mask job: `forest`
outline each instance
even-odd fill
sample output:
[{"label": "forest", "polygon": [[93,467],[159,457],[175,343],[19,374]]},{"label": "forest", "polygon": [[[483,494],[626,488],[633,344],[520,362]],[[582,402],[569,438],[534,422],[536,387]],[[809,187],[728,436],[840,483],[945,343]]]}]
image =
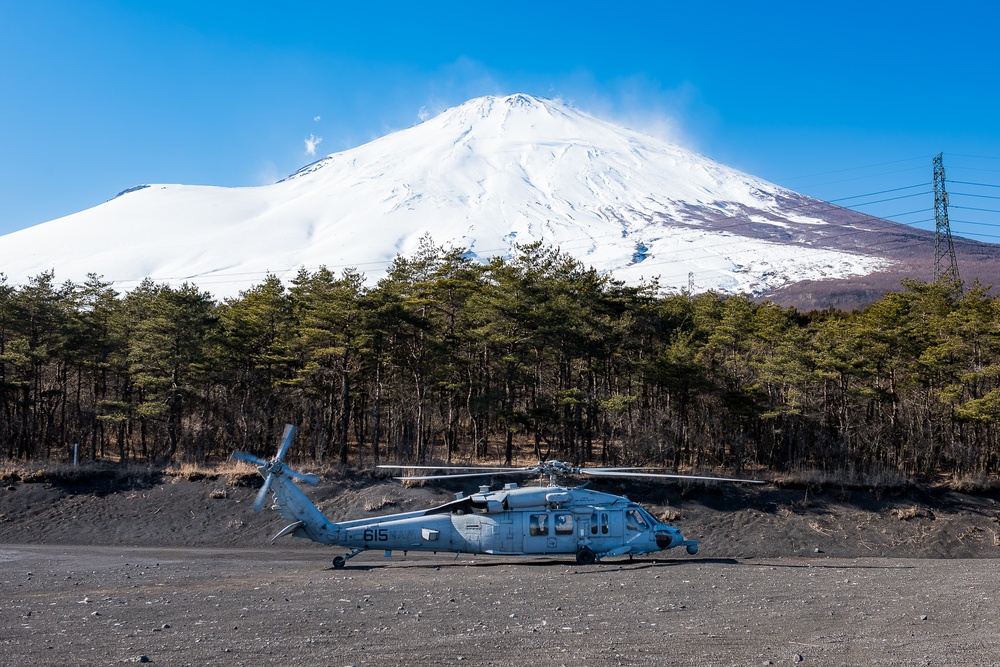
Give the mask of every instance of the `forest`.
[{"label": "forest", "polygon": [[736,474],[820,474],[845,482],[871,480],[989,479],[1000,469],[1000,302],[979,284],[909,281],[863,310],[801,312],[744,296],[665,294],[655,282],[628,287],[547,246],[519,246],[514,257],[480,263],[425,238],[418,253],[397,257],[381,280],[370,286],[358,271],[301,270],[287,286],[272,275],[236,297],[219,301],[190,284],[175,286],[148,281],[121,295],[95,274],[82,284],[60,283],[48,272],[19,287],[0,281],[0,459],[15,463],[72,460],[75,446],[81,461],[219,463],[236,448],[271,457],[286,421],[300,426],[291,460],[366,466],[379,462],[436,463],[528,463],[547,458],[583,463],[657,466],[674,470]]}]

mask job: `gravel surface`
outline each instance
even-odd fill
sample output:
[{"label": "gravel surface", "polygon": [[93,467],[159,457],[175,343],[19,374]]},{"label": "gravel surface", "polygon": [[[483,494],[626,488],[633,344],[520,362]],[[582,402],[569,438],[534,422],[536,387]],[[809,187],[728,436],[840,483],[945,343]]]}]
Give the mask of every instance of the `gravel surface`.
[{"label": "gravel surface", "polygon": [[889,665],[1000,665],[1000,560],[858,559],[621,559],[587,567],[564,561],[413,555],[388,559],[372,552],[355,558],[345,570],[331,570],[325,548],[255,550],[18,546],[0,546],[2,611],[0,615],[0,663],[7,665],[102,665],[145,662],[164,665],[554,665]]}]

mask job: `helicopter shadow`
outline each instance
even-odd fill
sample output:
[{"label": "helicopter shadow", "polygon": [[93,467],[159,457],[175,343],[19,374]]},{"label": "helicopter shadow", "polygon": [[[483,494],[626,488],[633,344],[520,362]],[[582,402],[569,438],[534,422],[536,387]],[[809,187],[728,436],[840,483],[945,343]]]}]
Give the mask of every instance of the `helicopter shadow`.
[{"label": "helicopter shadow", "polygon": [[606,561],[589,565],[581,565],[572,560],[564,560],[548,558],[537,558],[531,559],[523,558],[518,560],[470,560],[465,561],[454,559],[444,562],[432,562],[416,561],[385,563],[361,563],[349,564],[339,570],[333,567],[326,567],[325,571],[370,571],[387,567],[426,570],[438,570],[454,568],[464,568],[485,569],[503,567],[526,568],[561,568],[572,567],[585,568],[577,574],[599,574],[609,572],[689,565],[694,564],[740,565],[741,561],[730,558],[646,559],[633,559],[621,561]]},{"label": "helicopter shadow", "polygon": [[730,558],[689,558],[685,559],[634,559],[623,561],[613,561],[603,563],[592,571],[583,572],[579,574],[596,574],[619,571],[630,571],[668,567],[689,566],[699,564],[730,565],[740,565],[741,561]]}]

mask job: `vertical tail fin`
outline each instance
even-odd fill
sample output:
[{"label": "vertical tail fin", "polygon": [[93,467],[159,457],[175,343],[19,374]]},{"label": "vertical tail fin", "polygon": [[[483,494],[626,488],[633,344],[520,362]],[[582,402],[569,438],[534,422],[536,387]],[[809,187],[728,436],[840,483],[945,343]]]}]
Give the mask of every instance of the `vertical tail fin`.
[{"label": "vertical tail fin", "polygon": [[258,466],[258,471],[265,480],[253,504],[254,511],[261,511],[268,492],[273,491],[275,499],[275,507],[284,518],[300,524],[293,529],[291,525],[279,533],[275,539],[285,534],[292,534],[304,536],[316,541],[329,543],[333,541],[336,530],[335,525],[327,519],[294,482],[298,480],[306,484],[315,485],[319,482],[319,476],[300,473],[289,468],[283,461],[295,434],[295,427],[289,423],[285,428],[282,441],[277,453],[273,459],[266,461],[247,453],[238,451],[233,453],[232,458],[252,463]]}]

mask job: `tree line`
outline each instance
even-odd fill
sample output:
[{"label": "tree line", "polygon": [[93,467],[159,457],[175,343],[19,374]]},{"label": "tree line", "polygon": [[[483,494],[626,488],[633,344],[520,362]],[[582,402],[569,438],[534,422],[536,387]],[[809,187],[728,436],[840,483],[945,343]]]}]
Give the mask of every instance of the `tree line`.
[{"label": "tree line", "polygon": [[221,303],[190,284],[174,286],[147,281],[123,295],[93,274],[83,284],[57,284],[51,272],[16,287],[0,281],[0,456],[15,461],[66,460],[77,444],[81,460],[214,462],[227,458],[234,448],[270,457],[285,421],[300,425],[292,458],[367,465],[381,461],[476,463],[550,458],[608,465],[652,465],[684,470],[822,472],[845,478],[886,473],[908,478],[996,475],[1000,461],[1000,303],[981,285],[910,281],[863,310],[802,312],[749,298],[712,293],[663,295],[655,282],[630,287],[541,244],[517,247],[515,256],[479,263],[425,239],[413,257],[397,257],[381,280],[370,286],[358,271],[302,270],[287,286],[273,276]]}]

